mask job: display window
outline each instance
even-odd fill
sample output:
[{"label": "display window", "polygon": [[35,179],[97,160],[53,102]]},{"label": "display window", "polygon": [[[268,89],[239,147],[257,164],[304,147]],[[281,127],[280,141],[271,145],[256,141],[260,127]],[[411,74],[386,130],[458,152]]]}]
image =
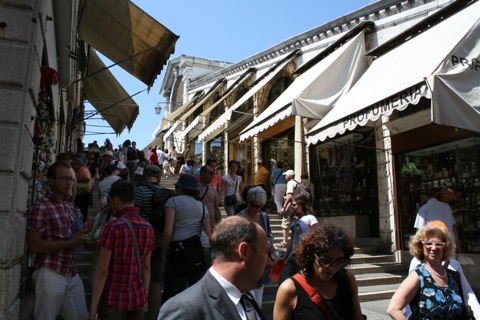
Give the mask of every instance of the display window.
[{"label": "display window", "polygon": [[216,159],[217,161],[217,170],[221,170],[224,169],[224,147],[223,143],[222,134],[211,141],[207,143],[207,159]]},{"label": "display window", "polygon": [[310,150],[310,157],[311,179],[315,186],[315,195],[314,208],[317,214],[323,216],[346,215],[370,215],[369,220],[372,231],[378,230],[378,198],[376,152],[375,147],[375,136],[373,130],[364,128],[364,132],[351,133],[330,141],[313,146]]},{"label": "display window", "polygon": [[475,137],[464,139],[434,146],[398,155],[397,161],[397,186],[399,198],[399,208],[402,224],[404,247],[408,247],[408,240],[415,232],[414,224],[418,210],[426,201],[424,194],[426,187],[435,188],[437,200],[448,203],[451,207],[456,223],[462,250],[466,252],[480,252],[480,241],[478,220],[480,219],[480,137]]}]

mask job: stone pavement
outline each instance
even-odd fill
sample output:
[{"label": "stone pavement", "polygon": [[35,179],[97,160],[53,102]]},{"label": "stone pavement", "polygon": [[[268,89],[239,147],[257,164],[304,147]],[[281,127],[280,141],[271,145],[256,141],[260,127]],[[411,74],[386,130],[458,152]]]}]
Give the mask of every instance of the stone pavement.
[{"label": "stone pavement", "polygon": [[370,320],[391,319],[386,312],[390,300],[386,300],[382,300],[372,301],[361,302],[361,305],[362,313],[367,316],[367,320]]}]

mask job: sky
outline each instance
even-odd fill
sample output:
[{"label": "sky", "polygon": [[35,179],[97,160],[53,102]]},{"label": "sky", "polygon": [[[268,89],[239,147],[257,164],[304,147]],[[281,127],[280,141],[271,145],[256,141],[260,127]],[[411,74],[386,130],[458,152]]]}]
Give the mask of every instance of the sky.
[{"label": "sky", "polygon": [[[347,14],[375,1],[372,0],[298,0],[294,2],[285,0],[247,0],[239,1],[213,0],[197,1],[193,0],[173,1],[131,0],[139,7],[174,33],[180,36],[176,44],[174,53],[170,58],[186,55],[235,63],[247,58],[276,45],[283,41]],[[98,116],[92,117],[86,121],[87,125],[86,132],[83,142],[87,145],[96,140],[101,146],[108,137],[116,148],[127,139],[137,142],[137,148],[142,149],[150,144],[153,139],[152,135],[163,117],[163,112],[156,116],[155,107],[159,101],[162,107],[164,100],[160,95],[160,89],[167,66],[166,64],[149,92],[147,86],[119,67],[112,67],[110,70],[124,88],[139,106],[140,112],[130,132],[126,128],[120,136],[116,136],[112,128]],[[100,55],[107,66],[114,63]],[[85,110],[95,110],[88,102]]]}]

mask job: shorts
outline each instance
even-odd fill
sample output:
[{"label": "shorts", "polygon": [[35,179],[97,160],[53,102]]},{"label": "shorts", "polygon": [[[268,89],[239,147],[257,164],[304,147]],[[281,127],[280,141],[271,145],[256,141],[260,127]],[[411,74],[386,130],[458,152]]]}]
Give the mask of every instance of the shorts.
[{"label": "shorts", "polygon": [[290,205],[289,208],[285,212],[282,218],[282,222],[281,225],[282,229],[289,229],[290,227],[291,215],[293,212],[293,211]]}]

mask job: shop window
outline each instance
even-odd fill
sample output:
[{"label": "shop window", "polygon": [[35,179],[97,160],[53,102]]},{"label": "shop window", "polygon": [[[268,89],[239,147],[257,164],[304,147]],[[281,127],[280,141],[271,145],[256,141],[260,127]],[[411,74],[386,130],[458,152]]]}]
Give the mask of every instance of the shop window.
[{"label": "shop window", "polygon": [[266,164],[266,168],[271,172],[273,171],[272,162],[274,167],[274,162],[281,161],[283,164],[283,170],[294,170],[294,130],[289,130],[289,132],[284,133],[278,136],[273,137],[272,139],[268,139],[262,143],[263,149],[263,154],[266,155],[266,159],[270,160],[270,164]]},{"label": "shop window", "polygon": [[207,143],[207,158],[210,159],[216,159],[218,164],[217,169],[220,170],[224,168],[224,149],[222,135],[220,135],[213,140]]},{"label": "shop window", "polygon": [[398,179],[397,184],[399,199],[399,208],[402,224],[404,247],[408,246],[408,239],[415,233],[414,224],[418,209],[425,203],[424,192],[426,186],[436,188],[438,200],[449,203],[454,214],[461,244],[463,250],[469,252],[480,252],[480,241],[478,220],[480,219],[480,138],[473,137],[407,153],[398,156],[397,175]]},{"label": "shop window", "polygon": [[311,170],[311,179],[315,186],[315,195],[314,208],[317,215],[327,216],[338,215],[369,215],[370,229],[373,233],[377,230],[378,218],[378,203],[377,170],[374,135],[372,129],[367,132],[349,134],[325,143],[319,144],[311,148],[310,166]]}]

